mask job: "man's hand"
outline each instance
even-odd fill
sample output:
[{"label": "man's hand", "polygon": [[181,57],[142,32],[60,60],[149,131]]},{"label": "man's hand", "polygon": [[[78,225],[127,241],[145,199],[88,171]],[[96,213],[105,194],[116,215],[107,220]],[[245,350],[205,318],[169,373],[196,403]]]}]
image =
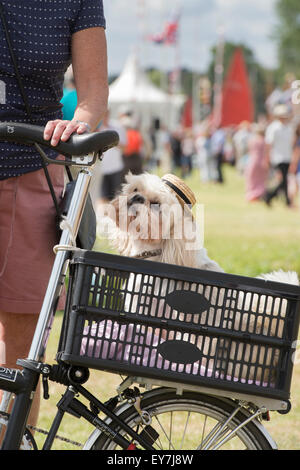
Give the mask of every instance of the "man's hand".
[{"label": "man's hand", "polygon": [[89,131],[90,129],[88,124],[82,122],[71,120],[73,121],[59,120],[55,120],[53,121],[49,121],[46,126],[44,132],[44,140],[51,140],[51,145],[56,146],[60,140],[65,143],[69,138],[73,133],[82,134]]}]

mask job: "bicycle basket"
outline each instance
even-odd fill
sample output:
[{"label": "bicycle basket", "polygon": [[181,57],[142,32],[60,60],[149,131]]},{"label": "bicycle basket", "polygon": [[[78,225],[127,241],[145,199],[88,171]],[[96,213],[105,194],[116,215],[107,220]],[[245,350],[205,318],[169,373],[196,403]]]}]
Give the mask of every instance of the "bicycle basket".
[{"label": "bicycle basket", "polygon": [[285,400],[289,399],[293,365],[292,360],[296,345],[299,323],[299,309],[300,287],[226,274],[205,271],[87,251],[82,251],[74,255],[71,265],[68,296],[58,357],[67,363],[134,376],[165,380]]}]

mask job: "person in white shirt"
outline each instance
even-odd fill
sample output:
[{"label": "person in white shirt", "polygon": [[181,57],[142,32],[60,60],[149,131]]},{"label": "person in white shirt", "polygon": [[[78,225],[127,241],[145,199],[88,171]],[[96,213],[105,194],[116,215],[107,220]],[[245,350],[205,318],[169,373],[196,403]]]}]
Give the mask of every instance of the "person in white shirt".
[{"label": "person in white shirt", "polygon": [[109,113],[108,111],[98,131],[113,130],[117,132],[119,136],[119,145],[108,150],[104,154],[101,164],[100,163],[101,175],[100,196],[102,201],[110,201],[115,197],[117,192],[120,190],[124,175],[124,164],[122,155],[122,151],[127,143],[126,130],[119,121],[111,120],[109,117]]},{"label": "person in white shirt", "polygon": [[233,143],[236,156],[236,166],[238,170],[241,174],[245,173],[249,159],[249,143],[252,136],[251,129],[251,124],[247,121],[243,121],[239,126],[238,130],[235,133],[233,137]]},{"label": "person in white shirt", "polygon": [[272,200],[282,192],[284,193],[287,207],[291,205],[291,202],[288,193],[288,172],[292,157],[295,137],[295,130],[293,125],[288,107],[285,105],[277,105],[274,110],[274,120],[268,127],[266,133],[266,139],[268,159],[269,165],[277,170],[280,175],[280,180],[277,186],[273,189],[267,192],[264,198],[265,202],[270,205]]}]

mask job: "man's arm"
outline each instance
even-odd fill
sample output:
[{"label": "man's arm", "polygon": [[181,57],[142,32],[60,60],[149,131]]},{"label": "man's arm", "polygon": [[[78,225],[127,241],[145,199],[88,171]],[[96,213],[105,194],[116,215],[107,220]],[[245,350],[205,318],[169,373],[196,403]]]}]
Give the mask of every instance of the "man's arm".
[{"label": "man's arm", "polygon": [[99,122],[103,117],[107,109],[108,91],[107,60],[107,49],[105,31],[103,28],[97,27],[76,32],[72,37],[72,64],[77,93],[78,101],[74,116],[72,121],[65,121],[61,120],[49,121],[45,127],[44,136],[46,140],[51,140],[51,145],[56,145],[60,140],[67,141],[74,132],[81,134],[89,130],[95,130]]}]

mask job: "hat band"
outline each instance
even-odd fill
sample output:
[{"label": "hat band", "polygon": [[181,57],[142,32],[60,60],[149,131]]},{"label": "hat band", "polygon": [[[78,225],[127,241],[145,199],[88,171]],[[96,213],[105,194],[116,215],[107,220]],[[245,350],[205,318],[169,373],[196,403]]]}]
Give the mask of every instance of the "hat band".
[{"label": "hat band", "polygon": [[167,180],[164,180],[163,178],[163,182],[167,184],[170,188],[174,190],[174,191],[186,204],[191,205],[192,205],[192,203],[184,193],[176,186]]}]

